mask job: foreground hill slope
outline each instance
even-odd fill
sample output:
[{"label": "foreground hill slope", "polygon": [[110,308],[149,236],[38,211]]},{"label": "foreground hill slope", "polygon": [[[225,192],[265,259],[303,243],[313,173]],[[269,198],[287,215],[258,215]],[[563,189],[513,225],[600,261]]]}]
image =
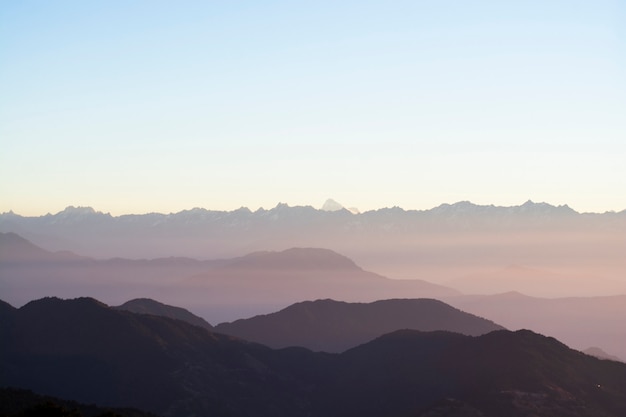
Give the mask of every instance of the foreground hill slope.
[{"label": "foreground hill slope", "polygon": [[133,406],[165,416],[231,416],[350,417],[451,415],[450,409],[458,415],[568,417],[596,416],[615,417],[626,415],[626,365],[610,361],[602,361],[570,349],[556,340],[525,331],[497,331],[478,337],[442,332],[397,331],[340,354],[315,353],[301,348],[276,350],[217,334],[179,320],[115,310],[93,299],[60,300],[51,298],[32,302],[21,308],[0,310],[1,333],[0,378],[3,385],[31,389],[38,393],[107,406]]},{"label": "foreground hill slope", "polygon": [[73,401],[46,396],[39,395],[28,390],[17,389],[13,388],[0,388],[0,416],[7,417],[117,417],[158,417],[153,414],[134,409],[108,408],[103,408],[92,405],[83,404]]},{"label": "foreground hill slope", "polygon": [[0,336],[4,342],[0,368],[0,379],[4,385],[30,389],[43,394],[106,406],[130,406],[164,415],[188,415],[190,411],[211,415],[247,415],[249,410],[255,410],[262,415],[270,415],[274,403],[280,403],[281,415],[301,415],[299,385],[293,382],[288,371],[277,373],[272,370],[281,368],[274,362],[275,353],[268,348],[235,340],[230,337],[211,333],[204,329],[179,320],[115,310],[93,299],[85,298],[66,301],[50,298],[32,302],[0,319],[10,324]]},{"label": "foreground hill slope", "polygon": [[340,352],[369,341],[386,333],[402,329],[411,329],[425,331],[444,330],[469,335],[479,335],[504,328],[492,322],[456,309],[440,301],[431,299],[399,299],[385,300],[368,303],[348,303],[328,299],[297,303],[278,312],[235,321],[231,323],[222,323],[215,327],[216,332],[228,334],[276,348],[292,346],[301,346],[315,351]]},{"label": "foreground hill slope", "polygon": [[[326,404],[325,415],[338,417],[348,410],[353,415],[366,416],[395,415],[451,415],[439,414],[451,405],[444,400],[454,399],[457,408],[478,411],[485,416],[579,416],[622,415],[626,410],[624,389],[626,366],[608,361],[600,361],[568,348],[554,339],[523,330],[515,332],[497,331],[475,338],[444,332],[425,333],[408,330],[388,334],[344,353],[340,362],[333,370],[335,378],[323,387]],[[441,400],[425,407],[433,397]],[[379,397],[381,392],[386,392],[384,398]]]}]

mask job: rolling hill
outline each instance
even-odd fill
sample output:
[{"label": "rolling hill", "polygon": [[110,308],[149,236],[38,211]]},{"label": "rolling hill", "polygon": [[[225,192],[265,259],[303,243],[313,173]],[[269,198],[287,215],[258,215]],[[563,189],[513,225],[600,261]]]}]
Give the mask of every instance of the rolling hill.
[{"label": "rolling hill", "polygon": [[425,331],[443,330],[475,336],[504,328],[492,322],[463,312],[440,301],[429,299],[396,299],[364,303],[347,303],[327,299],[297,303],[275,313],[220,324],[215,327],[215,331],[260,343],[273,348],[280,348],[292,346],[301,346],[315,351],[340,352],[364,343],[390,332],[403,329],[411,329]]},{"label": "rolling hill", "polygon": [[283,251],[255,253],[223,263],[185,280],[179,288],[183,289],[171,288],[170,295],[176,295],[178,291],[184,292],[177,299],[185,301],[189,307],[206,317],[213,316],[207,308],[235,306],[239,305],[250,310],[240,312],[238,318],[275,311],[291,304],[305,300],[329,298],[348,302],[368,302],[390,298],[434,298],[457,295],[458,291],[422,280],[395,280],[364,270],[345,257],[327,249],[313,248],[294,248]]}]

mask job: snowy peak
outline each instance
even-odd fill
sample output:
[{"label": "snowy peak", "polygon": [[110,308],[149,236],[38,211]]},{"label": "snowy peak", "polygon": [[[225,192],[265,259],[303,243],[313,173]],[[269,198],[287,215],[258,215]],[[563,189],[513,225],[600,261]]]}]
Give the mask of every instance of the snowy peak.
[{"label": "snowy peak", "polygon": [[360,214],[360,212],[357,208],[353,207],[347,208],[345,207],[341,204],[334,200],[329,198],[325,202],[320,210],[322,211],[329,212],[334,212],[343,210],[347,210],[349,212],[353,214]]},{"label": "snowy peak", "polygon": [[321,209],[323,211],[330,211],[330,212],[334,211],[338,211],[344,209],[344,208],[341,204],[336,201],[332,199],[327,199],[323,205]]}]

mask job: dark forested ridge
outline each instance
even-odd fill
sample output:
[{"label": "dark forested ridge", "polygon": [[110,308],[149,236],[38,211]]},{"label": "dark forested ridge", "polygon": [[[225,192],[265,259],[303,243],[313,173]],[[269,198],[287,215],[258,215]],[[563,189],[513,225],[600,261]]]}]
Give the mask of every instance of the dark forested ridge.
[{"label": "dark forested ridge", "polygon": [[403,329],[411,329],[424,331],[445,330],[468,335],[478,335],[505,328],[488,320],[463,312],[440,301],[432,299],[401,299],[383,300],[370,303],[348,303],[328,299],[297,303],[275,313],[220,324],[215,327],[215,331],[257,342],[275,348],[294,346],[301,346],[315,351],[340,352],[369,341],[386,333]]},{"label": "dark forested ridge", "polygon": [[[112,309],[94,299],[83,298],[66,301],[54,298],[46,298],[26,304],[19,309],[6,309],[0,319],[3,340],[0,370],[0,379],[3,385],[30,389],[43,394],[106,406],[130,406],[164,415],[180,416],[195,413],[202,415],[271,415],[277,406],[281,415],[302,415],[308,399],[302,390],[309,377],[293,375],[299,368],[291,369],[291,360],[306,371],[318,358],[303,350],[291,355],[215,333],[179,320]],[[295,360],[302,355],[311,360]]]},{"label": "dark forested ridge", "polygon": [[412,416],[455,415],[514,416],[626,416],[626,365],[597,359],[570,349],[556,340],[527,331],[497,331],[475,337],[446,332],[396,331],[340,354],[315,353],[302,348],[274,350],[261,345],[222,335],[174,319],[115,310],[93,299],[62,300],[50,298],[32,302],[19,309],[0,308],[1,335],[0,378],[2,385],[29,389],[42,394],[106,406],[135,407],[166,416],[200,415],[215,416]]},{"label": "dark forested ridge", "polygon": [[10,388],[0,388],[0,416],[5,417],[156,417],[156,415],[135,409],[125,408],[104,408],[93,405],[82,404],[75,401],[61,399],[48,396],[39,395],[29,390]]}]

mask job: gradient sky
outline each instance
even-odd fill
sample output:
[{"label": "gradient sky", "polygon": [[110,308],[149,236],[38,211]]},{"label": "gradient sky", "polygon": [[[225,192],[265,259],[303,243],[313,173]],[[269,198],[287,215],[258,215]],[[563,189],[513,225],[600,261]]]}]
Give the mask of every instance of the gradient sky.
[{"label": "gradient sky", "polygon": [[0,210],[33,216],[58,211],[69,205],[89,206],[113,214],[178,211],[195,207],[229,210],[242,206],[271,208],[279,202],[320,207],[327,197],[362,210],[398,205],[407,209],[422,209],[466,199],[479,204],[518,205],[529,199],[569,205],[579,211],[626,210],[626,1],[341,1],[290,2],[270,1],[0,1]]}]

